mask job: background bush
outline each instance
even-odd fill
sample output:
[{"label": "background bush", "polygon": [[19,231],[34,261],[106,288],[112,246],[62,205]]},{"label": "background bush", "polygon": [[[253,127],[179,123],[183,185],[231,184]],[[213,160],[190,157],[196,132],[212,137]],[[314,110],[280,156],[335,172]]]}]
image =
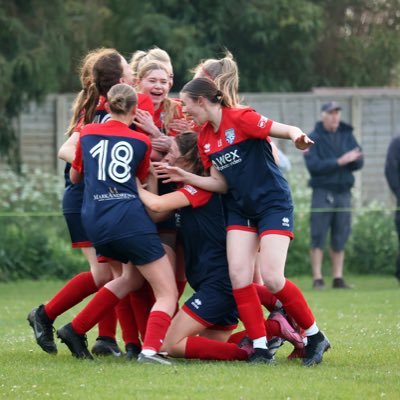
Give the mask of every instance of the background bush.
[{"label": "background bush", "polygon": [[[352,216],[352,232],[346,248],[345,257],[345,271],[360,274],[393,274],[395,269],[395,262],[397,254],[397,237],[395,229],[393,212],[387,209],[385,205],[377,202],[374,202],[360,210],[354,210]],[[295,238],[292,242],[289,249],[286,270],[288,276],[306,274],[311,274],[311,267],[309,257],[310,232],[309,227],[310,211],[311,189],[307,187],[306,178],[291,172],[288,177],[295,205]],[[330,277],[330,260],[327,246],[326,246],[323,267],[324,273]],[[325,243],[329,244],[329,237]]]},{"label": "background bush", "polygon": [[26,278],[30,279],[53,278],[67,279],[86,267],[86,260],[78,249],[72,249],[66,225],[60,210],[60,205],[63,189],[62,179],[38,170],[30,171],[24,168],[22,174],[18,175],[11,171],[4,171],[0,176],[0,281],[5,281]]},{"label": "background bush", "polygon": [[[67,228],[60,210],[60,205],[63,189],[62,179],[36,170],[31,172],[23,168],[23,172],[20,176],[8,170],[0,175],[0,281],[20,279],[36,279],[53,278],[66,279],[87,268],[86,260],[78,249],[72,249]],[[397,249],[397,239],[394,227],[393,214],[381,204],[375,203],[353,213],[353,231],[346,249],[345,267],[348,272],[364,274],[393,274]],[[295,204],[295,238],[290,245],[287,262],[287,275],[292,276],[311,273],[309,257],[309,216],[311,191],[306,185],[305,177],[290,173],[289,179]],[[330,263],[328,252],[326,253],[323,266],[326,276],[330,275]]]}]

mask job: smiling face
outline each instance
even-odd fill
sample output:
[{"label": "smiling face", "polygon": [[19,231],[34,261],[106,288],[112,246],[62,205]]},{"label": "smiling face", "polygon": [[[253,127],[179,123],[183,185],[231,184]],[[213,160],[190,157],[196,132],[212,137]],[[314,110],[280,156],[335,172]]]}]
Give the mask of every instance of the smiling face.
[{"label": "smiling face", "polygon": [[186,93],[180,93],[180,98],[182,102],[183,112],[191,116],[197,125],[201,125],[208,121],[207,115],[204,105],[203,107],[204,102],[199,99],[195,100]]},{"label": "smiling face", "polygon": [[155,109],[158,109],[162,101],[165,99],[169,92],[170,86],[170,81],[168,75],[166,71],[162,69],[155,69],[150,71],[140,80],[138,85],[141,93],[145,94],[150,96],[154,105]]}]

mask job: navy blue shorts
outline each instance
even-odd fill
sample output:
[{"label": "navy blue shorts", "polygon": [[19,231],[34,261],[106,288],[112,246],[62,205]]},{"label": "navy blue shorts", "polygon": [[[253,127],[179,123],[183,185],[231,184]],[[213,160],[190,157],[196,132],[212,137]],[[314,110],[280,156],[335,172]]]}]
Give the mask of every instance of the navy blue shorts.
[{"label": "navy blue shorts", "polygon": [[201,288],[190,297],[185,303],[182,308],[187,314],[207,328],[222,330],[231,330],[235,329],[238,323],[238,314],[236,304],[231,290],[227,290],[219,285],[205,284]]},{"label": "navy blue shorts", "polygon": [[165,252],[163,248],[158,235],[154,233],[133,236],[112,241],[99,245],[95,245],[97,253],[104,257],[119,261],[123,263],[132,262],[134,265],[139,266],[147,264],[157,260],[164,256]]},{"label": "navy blue shorts", "polygon": [[93,246],[87,235],[83,226],[80,213],[73,213],[69,214],[63,214],[66,221],[70,236],[73,248],[93,247]]},{"label": "navy blue shorts", "polygon": [[281,208],[273,207],[257,218],[246,218],[237,210],[229,208],[225,209],[226,222],[227,230],[240,230],[258,233],[259,237],[270,234],[275,234],[289,236],[292,240],[293,236],[294,220],[293,208]]},{"label": "navy blue shorts", "polygon": [[[324,248],[328,232],[330,232],[330,240],[331,248],[335,251],[340,251],[344,250],[347,241],[351,232],[351,212],[348,210],[343,211],[343,209],[350,209],[351,205],[351,192],[334,192],[324,189],[317,188],[313,190],[311,206],[312,209],[317,209],[316,212],[311,212],[310,218],[311,248],[317,248],[322,249]],[[322,211],[327,208],[327,211]],[[337,211],[334,209],[340,209]]]}]

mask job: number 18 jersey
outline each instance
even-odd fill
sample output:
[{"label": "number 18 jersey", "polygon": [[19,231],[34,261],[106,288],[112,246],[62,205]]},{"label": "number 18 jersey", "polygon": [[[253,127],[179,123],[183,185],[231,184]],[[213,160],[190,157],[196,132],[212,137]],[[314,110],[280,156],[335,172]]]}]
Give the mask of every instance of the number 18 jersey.
[{"label": "number 18 jersey", "polygon": [[82,129],[72,167],[84,175],[84,182],[85,186],[82,210],[82,220],[89,238],[95,246],[120,239],[146,233],[156,233],[156,229],[138,196],[135,176],[142,181],[147,177],[150,161],[151,143],[147,136],[129,129],[127,125],[117,121],[111,120],[103,124],[89,124]]}]

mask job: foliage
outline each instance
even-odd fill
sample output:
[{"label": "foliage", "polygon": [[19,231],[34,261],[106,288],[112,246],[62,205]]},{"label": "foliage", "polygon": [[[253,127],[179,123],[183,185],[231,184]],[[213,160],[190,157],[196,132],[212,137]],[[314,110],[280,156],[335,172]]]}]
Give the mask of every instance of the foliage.
[{"label": "foliage", "polygon": [[[60,212],[61,188],[61,183],[58,177],[36,170],[31,172],[23,166],[22,174],[18,175],[9,169],[0,175],[0,208],[3,212],[0,216],[0,281],[14,280],[21,278],[31,278],[35,279],[49,277],[65,279],[80,271],[86,264],[85,259],[78,250],[72,250],[68,236],[66,224],[62,221],[62,216]],[[40,216],[41,212],[45,216]]]},{"label": "foliage", "polygon": [[66,279],[71,277],[86,267],[86,262],[79,249],[72,249],[68,239],[66,226],[61,217],[2,217],[0,228],[0,281],[9,281],[19,279],[36,279],[51,278]]},{"label": "foliage", "polygon": [[[383,204],[374,202],[360,210],[354,210],[352,214],[352,232],[345,253],[345,268],[346,272],[365,274],[394,274],[397,251],[397,237],[393,220],[393,213],[387,210]],[[306,187],[305,178],[290,172],[289,177],[293,197],[295,204],[295,237],[290,246],[287,261],[286,271],[289,276],[305,274],[310,274],[311,269],[309,255],[310,232],[309,227],[311,190]],[[328,237],[325,254],[323,269],[330,275],[330,261],[328,251],[329,238]]]},{"label": "foliage", "polygon": [[400,61],[400,48],[399,44],[400,32],[399,0],[322,0],[315,0],[323,8],[323,19],[325,28],[319,38],[318,44],[315,48],[314,59],[315,66],[318,76],[314,85],[337,86],[385,86],[399,83],[398,68]]},{"label": "foliage", "polygon": [[80,60],[88,50],[102,46],[115,47],[128,58],[138,49],[147,49],[155,45],[167,50],[172,58],[175,71],[175,90],[179,90],[191,76],[189,70],[204,58],[221,56],[226,48],[232,51],[239,64],[241,79],[240,91],[305,91],[316,86],[384,86],[399,83],[400,55],[400,18],[398,0],[253,0],[230,0],[194,2],[190,0],[156,0],[149,2],[134,0],[56,0],[49,2],[45,0],[23,0],[12,1],[0,0],[0,93],[0,154],[18,167],[19,161],[13,122],[28,100],[41,99],[48,92],[79,90],[77,69]]},{"label": "foliage", "polygon": [[393,212],[388,210],[381,204],[375,202],[356,214],[352,230],[352,234],[349,241],[346,254],[346,264],[349,270],[354,273],[383,274],[394,274],[398,245],[397,236],[394,223]]},{"label": "foliage", "polygon": [[[96,34],[101,30],[102,15],[106,14],[103,7],[97,7],[103,0],[92,0],[84,2],[76,0],[22,0],[14,1],[0,0],[0,41],[2,45],[0,49],[0,107],[0,154],[14,166],[18,166],[19,160],[15,145],[16,138],[14,130],[13,119],[17,117],[27,102],[31,100],[40,100],[48,93],[63,90],[75,90],[78,82],[76,68],[80,57],[90,48],[99,46],[102,42],[101,35]],[[88,24],[90,18],[97,18],[100,24],[92,22]]]},{"label": "foliage", "polygon": [[[187,72],[203,58],[221,56],[225,48],[231,50],[237,59],[241,70],[242,90],[250,91],[273,90],[277,91],[292,90],[304,90],[310,87],[312,80],[311,52],[321,27],[320,8],[307,0],[285,1],[261,0],[249,2],[244,0],[228,1],[205,1],[194,3],[189,0],[167,2],[159,0],[145,3],[138,1],[110,1],[111,18],[108,34],[119,49],[129,54],[138,49],[146,49],[155,45],[165,49],[171,54],[175,70],[175,86],[178,90],[192,76]],[[115,29],[117,22],[121,29]],[[132,7],[127,7],[128,2]]]},{"label": "foliage", "polygon": [[68,71],[69,61],[69,51],[65,35],[66,17],[62,0],[57,0],[50,2],[43,0],[27,0],[25,1],[0,1],[0,40],[2,44],[0,51],[0,90],[1,94],[0,103],[0,128],[1,134],[0,153],[16,161],[18,154],[10,151],[15,140],[12,123],[12,119],[18,115],[26,102],[32,99],[39,99],[48,92],[59,90],[59,78]]},{"label": "foliage", "polygon": [[9,169],[3,170],[0,179],[0,209],[4,212],[18,212],[59,211],[62,194],[62,182],[60,178],[52,174],[44,172],[38,169],[33,170],[29,170],[26,166],[22,166],[19,174]]}]

